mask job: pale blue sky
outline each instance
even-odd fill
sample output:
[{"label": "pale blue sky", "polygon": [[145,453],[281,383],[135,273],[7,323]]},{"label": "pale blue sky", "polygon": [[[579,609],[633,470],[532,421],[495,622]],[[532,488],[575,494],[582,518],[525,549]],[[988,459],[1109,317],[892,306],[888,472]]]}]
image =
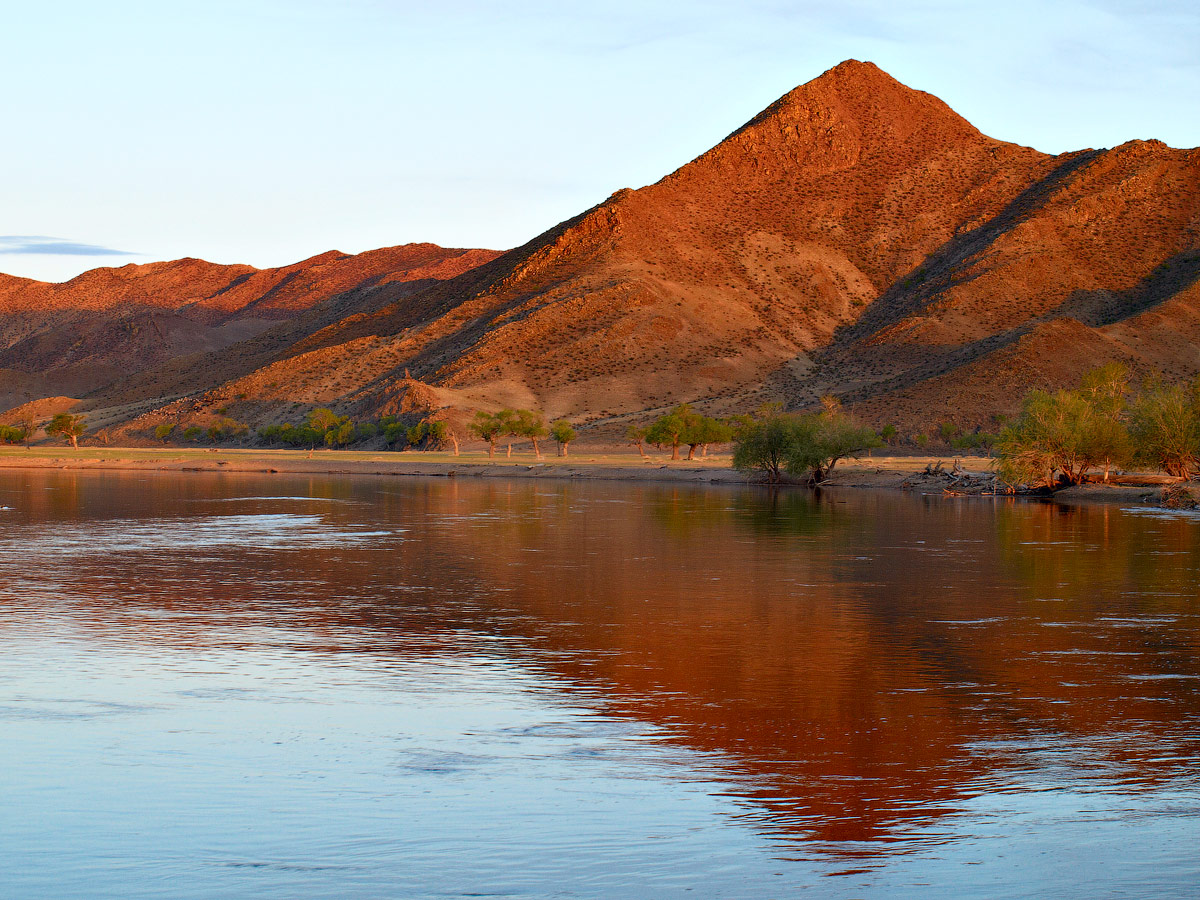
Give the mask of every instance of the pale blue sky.
[{"label": "pale blue sky", "polygon": [[0,212],[0,271],[59,281],[96,266],[189,256],[262,266],[288,263],[332,248],[352,252],[423,239],[450,246],[512,247],[626,186],[649,184],[703,151],[782,94],[847,57],[872,60],[908,85],[937,94],[987,134],[1054,152],[1155,137],[1182,148],[1200,145],[1200,8],[1191,0],[1012,0],[1006,3],[869,0],[603,3],[364,0],[184,0],[22,3],[0,0],[5,138],[0,147],[5,186]]}]

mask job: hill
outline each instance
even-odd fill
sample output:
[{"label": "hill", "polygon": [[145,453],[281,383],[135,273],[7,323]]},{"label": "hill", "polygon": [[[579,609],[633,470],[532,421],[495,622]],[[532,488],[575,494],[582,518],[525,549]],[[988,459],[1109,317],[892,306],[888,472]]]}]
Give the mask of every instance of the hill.
[{"label": "hill", "polygon": [[490,251],[444,249],[431,244],[414,244],[349,255],[333,251],[286,267],[259,269],[244,265],[219,265],[196,259],[90,270],[63,284],[51,284],[0,274],[0,398],[15,402],[55,393],[78,395],[95,391],[139,371],[181,357],[220,350],[320,308],[327,300],[351,290],[386,284],[402,284],[414,289],[458,274],[497,255]]}]

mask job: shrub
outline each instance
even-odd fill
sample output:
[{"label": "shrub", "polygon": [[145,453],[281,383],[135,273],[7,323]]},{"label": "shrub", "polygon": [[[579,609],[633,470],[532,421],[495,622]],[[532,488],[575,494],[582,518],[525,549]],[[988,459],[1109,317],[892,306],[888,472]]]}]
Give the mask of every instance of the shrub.
[{"label": "shrub", "polygon": [[840,404],[826,403],[824,411],[805,415],[786,414],[773,409],[737,429],[733,466],[742,470],[763,472],[771,482],[781,481],[783,471],[793,475],[807,475],[808,483],[815,485],[826,478],[839,461],[881,444],[872,429],[859,424],[841,410]]}]

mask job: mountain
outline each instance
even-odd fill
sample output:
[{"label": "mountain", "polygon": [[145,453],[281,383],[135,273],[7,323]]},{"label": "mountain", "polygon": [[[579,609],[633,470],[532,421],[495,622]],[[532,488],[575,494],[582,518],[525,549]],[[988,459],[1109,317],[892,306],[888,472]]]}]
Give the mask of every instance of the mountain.
[{"label": "mountain", "polygon": [[115,421],[147,409],[127,426],[139,434],[158,421],[203,420],[218,408],[252,423],[283,419],[318,404],[361,415],[395,411],[415,402],[465,411],[502,404],[530,406],[610,428],[688,399],[716,412],[744,411],[771,399],[798,409],[834,392],[869,421],[917,430],[947,418],[970,428],[1012,411],[1029,386],[1061,386],[1089,367],[1119,358],[1140,372],[1184,376],[1200,372],[1200,153],[1148,141],[1054,156],[985,136],[934,96],[907,88],[870,63],[847,61],[784,96],[700,157],[648,187],[623,191],[511,251],[452,277],[415,287],[395,282],[355,287],[326,301],[322,318],[282,325],[187,363],[171,359],[92,394],[87,404]]},{"label": "mountain", "polygon": [[258,269],[244,265],[219,265],[196,259],[90,270],[63,284],[51,284],[0,274],[0,399],[51,393],[87,394],[147,368],[189,355],[222,350],[264,332],[277,324],[311,315],[330,299],[351,290],[391,283],[412,290],[458,274],[498,255],[492,251],[444,249],[431,244],[414,244],[349,255],[333,251],[282,268]]}]

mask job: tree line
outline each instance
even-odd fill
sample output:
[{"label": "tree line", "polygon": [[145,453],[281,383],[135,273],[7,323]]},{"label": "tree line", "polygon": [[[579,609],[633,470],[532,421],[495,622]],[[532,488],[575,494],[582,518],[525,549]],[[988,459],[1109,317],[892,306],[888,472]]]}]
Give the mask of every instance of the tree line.
[{"label": "tree line", "polygon": [[536,458],[542,458],[539,442],[549,437],[557,441],[559,456],[569,456],[569,444],[577,437],[574,427],[565,420],[558,420],[547,427],[543,414],[527,409],[505,409],[492,413],[478,410],[468,426],[471,433],[488,444],[489,459],[494,457],[497,443],[507,441],[507,456],[511,457],[513,440],[529,440]]},{"label": "tree line", "polygon": [[680,447],[688,446],[687,460],[693,460],[698,448],[705,457],[710,446],[728,443],[734,439],[740,422],[740,418],[720,419],[706,416],[696,411],[688,403],[683,403],[645,426],[629,425],[626,434],[628,442],[637,446],[640,455],[645,457],[644,445],[648,444],[660,448],[670,448],[672,460],[678,460]]}]

